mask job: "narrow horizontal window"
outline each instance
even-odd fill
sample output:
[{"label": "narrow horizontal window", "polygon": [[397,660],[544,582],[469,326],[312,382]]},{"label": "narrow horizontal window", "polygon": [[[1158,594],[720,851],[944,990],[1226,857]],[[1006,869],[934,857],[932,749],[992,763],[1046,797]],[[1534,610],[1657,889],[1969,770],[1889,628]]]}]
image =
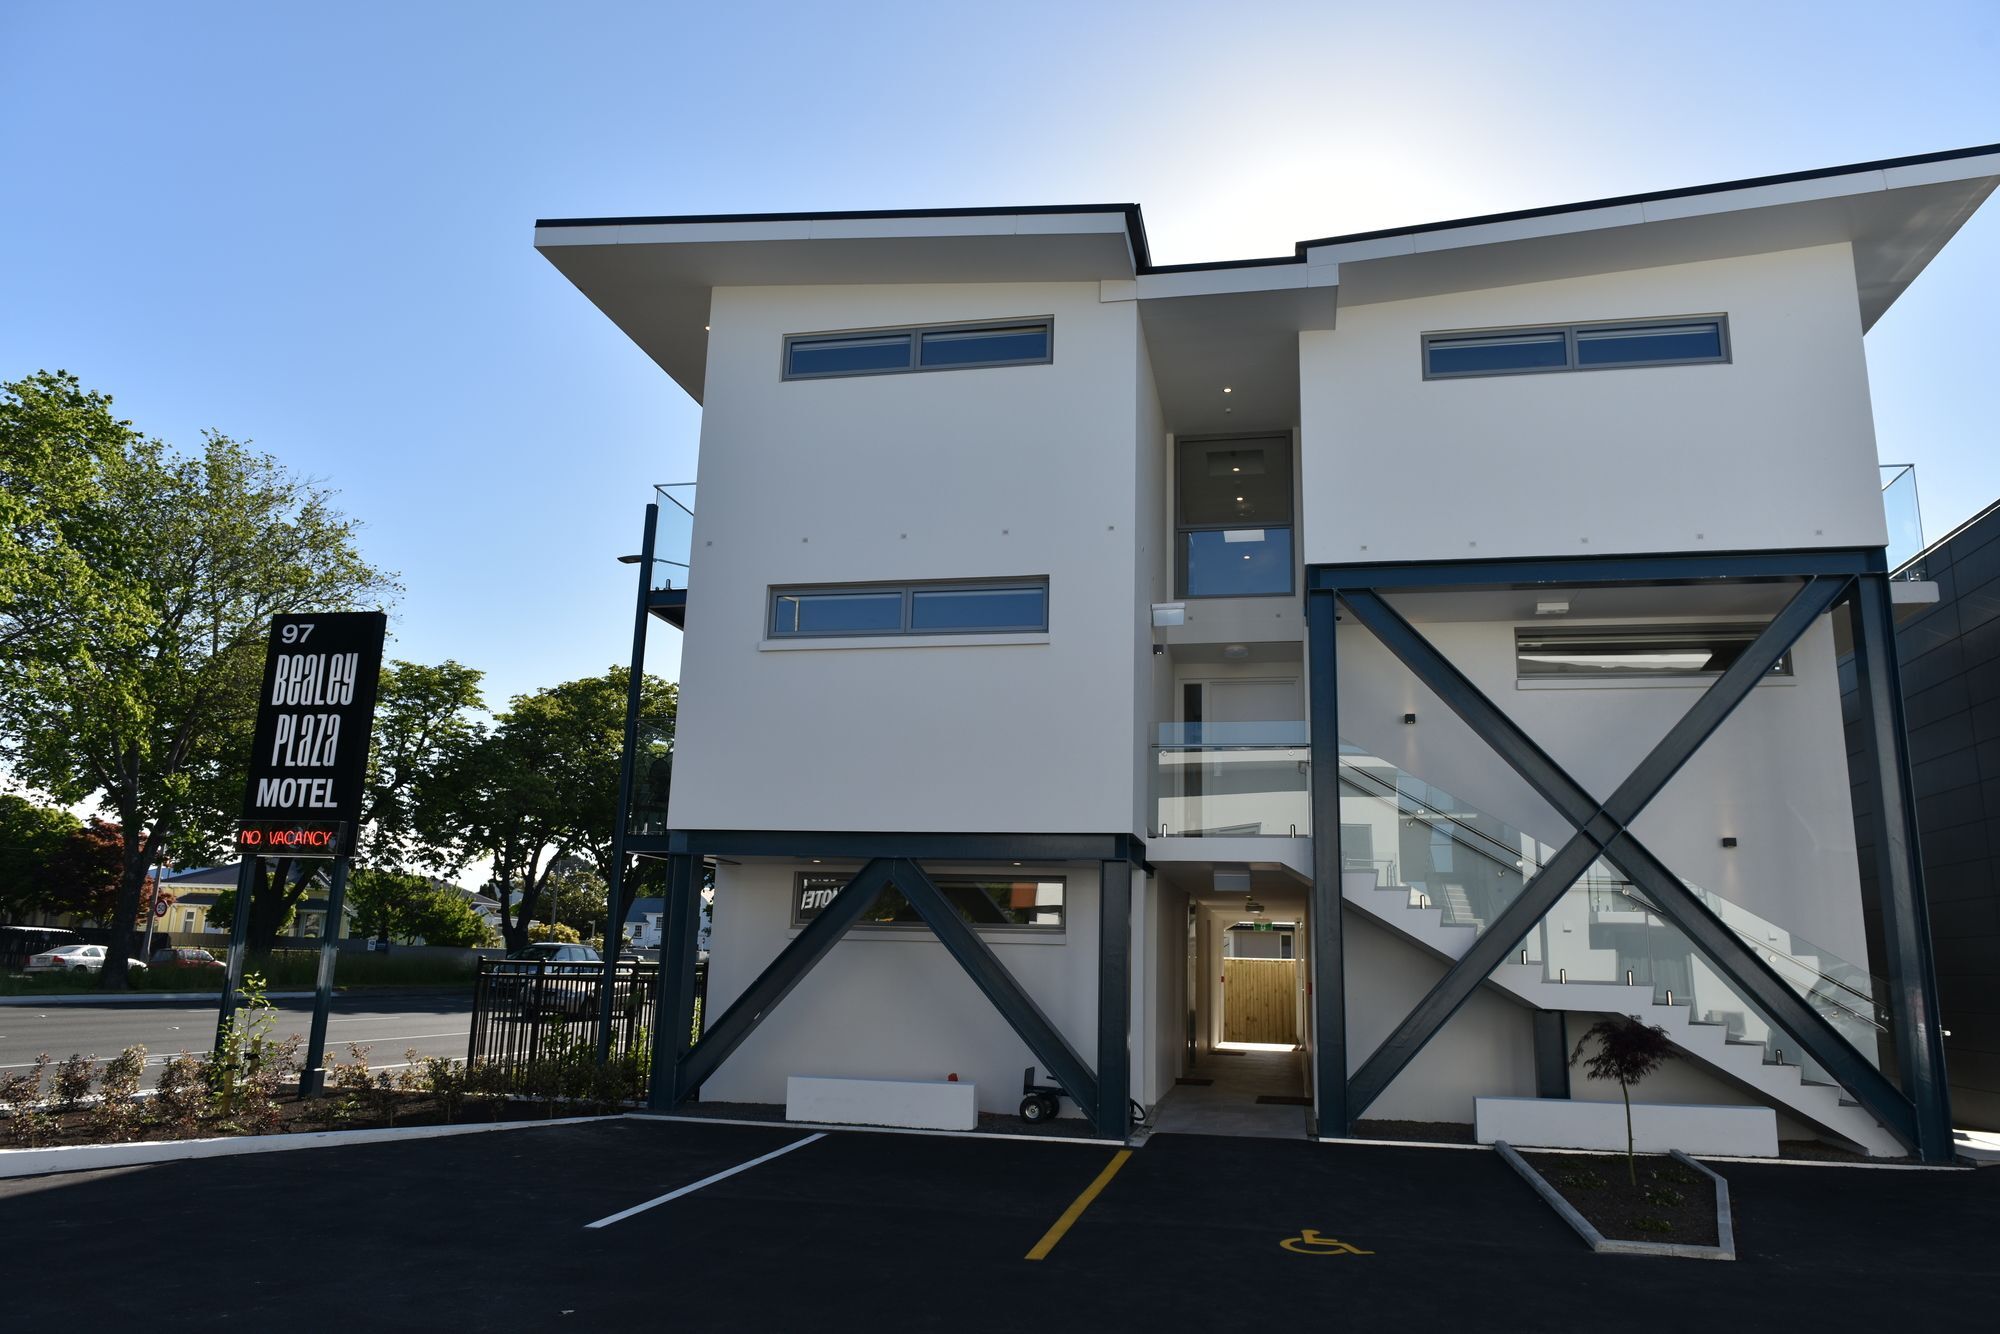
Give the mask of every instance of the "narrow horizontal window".
[{"label": "narrow horizontal window", "polygon": [[1039,324],[972,329],[925,331],[920,336],[920,361],[925,368],[1001,364],[1013,362],[1042,362],[1049,357],[1049,326]]},{"label": "narrow horizontal window", "polygon": [[822,593],[781,595],[775,598],[774,635],[895,633],[902,629],[903,599],[901,592],[892,591],[884,593]]},{"label": "narrow horizontal window", "polygon": [[1580,329],[1575,334],[1579,367],[1633,365],[1676,362],[1720,361],[1724,355],[1720,321],[1705,321],[1681,324]]},{"label": "narrow horizontal window", "polygon": [[1720,363],[1730,359],[1726,316],[1646,321],[1607,322],[1548,327],[1424,334],[1422,342],[1423,370],[1425,378],[1451,378],[1685,364]]},{"label": "narrow horizontal window", "polygon": [[773,589],[771,597],[770,633],[773,638],[866,635],[909,635],[1040,632],[1048,630],[1048,585],[1045,579],[1010,581],[984,581]]},{"label": "narrow horizontal window", "polygon": [[804,379],[1046,363],[1052,360],[1053,321],[1046,318],[971,325],[926,326],[901,329],[788,335],[784,344],[784,379]]},{"label": "narrow horizontal window", "polygon": [[911,362],[912,334],[904,332],[889,335],[793,339],[787,347],[787,375],[794,377],[867,374],[909,369]]},{"label": "narrow horizontal window", "polygon": [[1437,339],[1429,343],[1429,369],[1431,375],[1494,374],[1516,371],[1565,368],[1568,363],[1567,339],[1561,330],[1552,331]]},{"label": "narrow horizontal window", "polygon": [[[961,918],[975,927],[1001,929],[1059,929],[1063,926],[1066,886],[1064,878],[1007,879],[964,877],[934,877],[934,882]],[[831,904],[850,879],[848,875],[812,873],[796,876],[793,903],[793,925],[803,926]],[[924,926],[923,919],[900,891],[892,885],[884,888],[858,927]]]},{"label": "narrow horizontal window", "polygon": [[976,630],[1043,630],[1047,624],[1045,586],[1009,588],[918,589],[912,594],[911,629],[915,632],[942,632]]},{"label": "narrow horizontal window", "polygon": [[[1638,626],[1549,631],[1523,629],[1516,632],[1518,679],[1526,680],[1630,679],[1713,676],[1728,668],[1749,646],[1764,627],[1754,624],[1723,626]],[[1789,652],[1772,668],[1773,677],[1793,674]]]}]

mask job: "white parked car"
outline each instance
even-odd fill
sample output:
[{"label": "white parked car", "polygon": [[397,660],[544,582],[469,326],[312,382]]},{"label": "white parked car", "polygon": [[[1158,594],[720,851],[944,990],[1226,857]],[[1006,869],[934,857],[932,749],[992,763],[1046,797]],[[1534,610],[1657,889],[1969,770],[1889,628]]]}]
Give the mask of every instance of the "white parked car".
[{"label": "white parked car", "polygon": [[[97,972],[101,970],[106,958],[105,946],[78,943],[31,956],[24,967],[27,972]],[[143,961],[128,958],[128,970],[144,970]]]}]

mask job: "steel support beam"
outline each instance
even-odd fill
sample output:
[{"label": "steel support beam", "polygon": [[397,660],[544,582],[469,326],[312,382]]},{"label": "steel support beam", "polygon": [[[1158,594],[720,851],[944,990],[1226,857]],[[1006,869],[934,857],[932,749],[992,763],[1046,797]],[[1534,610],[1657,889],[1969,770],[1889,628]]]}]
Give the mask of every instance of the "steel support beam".
[{"label": "steel support beam", "polygon": [[343,857],[334,861],[319,944],[313,1017],[310,1026],[306,1055],[299,1082],[299,1097],[304,1098],[317,1097],[324,1089],[323,1063],[327,1031],[350,858]]},{"label": "steel support beam", "polygon": [[625,844],[631,805],[648,627],[648,599],[656,542],[658,504],[646,505],[640,560],[622,750],[607,888],[607,915],[603,941],[604,981],[601,989],[595,1060],[601,1066],[608,1062],[614,1015],[614,974],[622,943],[622,930],[626,910],[624,890],[627,857]]},{"label": "steel support beam", "polygon": [[[894,864],[894,882],[900,891],[1053,1078],[1079,1107],[1094,1113],[1101,1107],[1098,1080],[1035,1002],[1017,983],[975,929],[960,916],[939,888],[915,863],[899,859]],[[1098,1121],[1099,1134],[1111,1133]]]},{"label": "steel support beam", "polygon": [[648,1105],[658,1111],[672,1108],[683,1100],[676,1077],[692,1043],[699,936],[700,898],[695,872],[699,862],[684,855],[669,858],[661,956],[659,970]]},{"label": "steel support beam", "polygon": [[1812,623],[1847,591],[1849,577],[1809,577],[1795,596],[1605,802],[1599,803],[1374,592],[1356,589],[1341,594],[1352,612],[1486,742],[1577,828],[1577,832],[1524,888],[1356,1073],[1348,1088],[1350,1115],[1366,1109],[1599,854],[1620,868],[1723,975],[1791,1035],[1883,1123],[1907,1142],[1913,1129],[1910,1104],[1865,1059],[1626,830],[1629,824]]},{"label": "steel support beam", "polygon": [[1517,589],[1614,584],[1684,585],[1716,581],[1773,581],[1818,576],[1849,577],[1884,571],[1885,564],[1879,547],[1815,550],[1729,552],[1528,559],[1475,560],[1428,563],[1385,563],[1311,567],[1308,588],[1338,590],[1433,590]]},{"label": "steel support beam", "polygon": [[1903,1092],[1912,1100],[1917,1154],[1926,1162],[1950,1162],[1955,1155],[1927,900],[1925,893],[1890,591],[1885,575],[1858,580],[1851,606],[1856,677],[1860,704],[1863,771],[1874,794],[1873,827],[1877,899],[1881,915],[1889,989],[1888,1001]]},{"label": "steel support beam", "polygon": [[1310,909],[1310,962],[1314,1109],[1317,1135],[1344,1139],[1351,1131],[1347,1092],[1348,1061],[1345,1010],[1342,876],[1344,868],[1340,831],[1336,599],[1331,591],[1316,590],[1308,594],[1310,793],[1314,867]]},{"label": "steel support beam", "polygon": [[1099,911],[1098,1017],[1096,1062],[1097,1098],[1091,1117],[1100,1135],[1123,1140],[1130,1135],[1131,904],[1133,865],[1123,861],[1100,862]]},{"label": "steel support beam", "polygon": [[[798,934],[723,1015],[708,1025],[700,1040],[678,1060],[673,1074],[674,1106],[685,1100],[725,1061],[872,905],[893,879],[901,889],[901,863],[883,857],[868,863]],[[690,967],[687,996],[689,1026],[692,1021],[692,971]],[[698,924],[698,911],[691,919]]]},{"label": "steel support beam", "polygon": [[227,953],[225,979],[219,1006],[214,1048],[220,1049],[234,1014],[243,977],[256,870],[259,858],[245,853],[240,860],[230,942]]}]

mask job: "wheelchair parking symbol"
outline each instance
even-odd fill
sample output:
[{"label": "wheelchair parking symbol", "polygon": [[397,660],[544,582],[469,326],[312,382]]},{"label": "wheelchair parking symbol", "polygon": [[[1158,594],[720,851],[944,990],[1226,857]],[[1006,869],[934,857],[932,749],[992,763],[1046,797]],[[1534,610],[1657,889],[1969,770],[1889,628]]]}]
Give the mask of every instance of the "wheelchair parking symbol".
[{"label": "wheelchair parking symbol", "polygon": [[1279,1244],[1285,1249],[1294,1253],[1308,1255],[1371,1255],[1375,1252],[1362,1249],[1335,1238],[1323,1236],[1313,1229],[1303,1229],[1300,1235],[1283,1239]]}]

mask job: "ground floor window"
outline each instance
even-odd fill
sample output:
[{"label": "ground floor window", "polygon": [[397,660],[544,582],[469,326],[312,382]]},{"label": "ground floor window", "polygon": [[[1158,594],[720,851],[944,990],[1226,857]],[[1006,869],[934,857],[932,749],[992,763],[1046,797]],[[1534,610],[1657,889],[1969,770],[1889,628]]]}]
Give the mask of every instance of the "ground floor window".
[{"label": "ground floor window", "polygon": [[[932,879],[965,921],[977,927],[1045,929],[1062,928],[1067,883],[1063,877],[1009,878],[939,876]],[[796,877],[793,895],[793,925],[802,926],[818,915],[851,878],[851,874],[802,873]],[[903,894],[892,885],[883,890],[860,927],[923,926],[922,919]]]}]

